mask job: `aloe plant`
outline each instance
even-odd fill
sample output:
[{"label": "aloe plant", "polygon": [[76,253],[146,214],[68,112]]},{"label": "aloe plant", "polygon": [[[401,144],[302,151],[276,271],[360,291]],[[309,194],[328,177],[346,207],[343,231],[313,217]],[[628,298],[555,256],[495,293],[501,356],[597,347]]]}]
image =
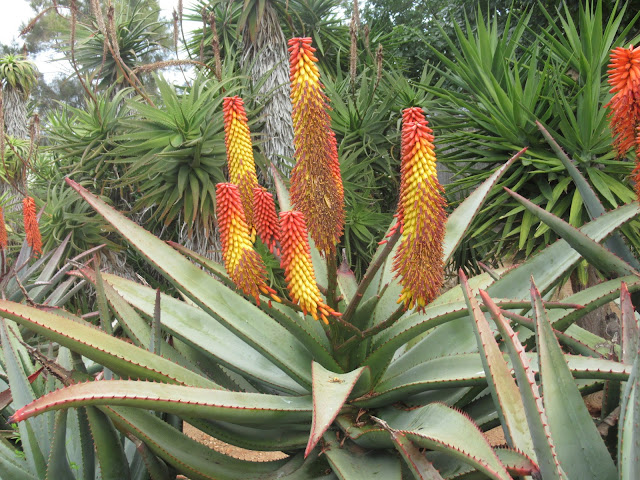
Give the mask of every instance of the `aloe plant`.
[{"label": "aloe plant", "polygon": [[[280,210],[279,231],[254,188],[254,204],[246,182],[256,182],[251,170],[248,124],[239,98],[225,100],[225,127],[230,176],[239,182],[217,185],[217,213],[226,268],[182,246],[165,243],[71,180],[66,182],[181,295],[174,295],[86,266],[75,271],[95,285],[102,329],[69,312],[0,300],[4,336],[14,322],[47,338],[59,348],[57,358],[40,359],[65,387],[55,391],[49,384],[41,397],[22,395],[12,419],[20,424],[25,459],[19,461],[5,444],[0,451],[0,466],[29,479],[64,471],[68,478],[95,478],[89,465],[82,475],[70,468],[74,458],[61,444],[71,415],[85,431],[89,425],[103,478],[136,478],[127,456],[127,443],[117,439],[116,428],[140,448],[150,478],[172,478],[177,471],[193,479],[282,478],[461,478],[593,478],[631,478],[637,467],[632,449],[639,433],[632,400],[623,400],[618,466],[611,459],[590,418],[581,407],[580,394],[598,389],[606,382],[626,382],[627,399],[638,397],[637,359],[630,363],[637,345],[637,326],[626,296],[640,289],[638,271],[599,244],[640,212],[637,202],[603,213],[578,230],[519,197],[514,197],[562,238],[520,266],[479,274],[444,292],[438,292],[443,272],[493,188],[525,151],[517,152],[445,218],[438,194],[431,137],[420,108],[406,109],[403,119],[401,200],[396,219],[359,283],[345,261],[337,267],[335,243],[340,231],[341,183],[336,175],[337,145],[332,138],[308,39],[293,39],[292,45],[292,78],[306,78],[294,86],[292,94],[298,163],[292,172],[290,196],[285,181],[274,172]],[[612,350],[623,362],[613,360],[606,342],[574,324],[583,314],[619,297],[622,288],[626,343]],[[253,450],[286,452],[289,458],[263,463],[240,460],[213,451],[182,434],[183,421],[231,444]],[[609,273],[610,279],[556,303],[548,298],[556,285],[583,258]],[[282,258],[291,301],[265,283],[264,268],[251,243],[252,228],[271,251]],[[495,449],[481,432],[502,424],[508,446]],[[28,373],[13,367],[9,381],[28,393]],[[38,423],[52,436],[50,444],[34,438]],[[422,226],[428,219],[439,233],[425,239]],[[315,199],[319,192],[303,185],[311,179],[317,188],[332,187]],[[432,245],[438,256],[414,245]],[[411,209],[414,203],[424,208],[419,216]],[[114,336],[114,321],[123,334]],[[318,211],[331,221],[319,222]],[[308,246],[306,225],[313,242]],[[474,292],[480,288],[481,306]]]}]

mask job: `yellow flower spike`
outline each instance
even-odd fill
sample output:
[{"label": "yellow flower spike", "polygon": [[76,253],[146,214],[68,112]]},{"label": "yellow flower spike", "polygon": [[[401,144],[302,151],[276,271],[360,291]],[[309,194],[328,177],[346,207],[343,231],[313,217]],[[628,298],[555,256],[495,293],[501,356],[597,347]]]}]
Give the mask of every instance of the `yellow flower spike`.
[{"label": "yellow flower spike", "polygon": [[394,260],[393,269],[403,288],[398,303],[404,303],[405,308],[416,308],[422,311],[438,294],[443,282],[443,254],[442,247],[445,231],[446,215],[445,211],[446,201],[442,195],[443,189],[438,180],[437,175],[432,131],[428,126],[421,109],[414,107],[403,111],[403,117],[401,153],[402,155],[400,197],[397,216],[402,235]]},{"label": "yellow flower spike", "polygon": [[244,107],[243,100],[237,96],[223,98],[223,110],[225,134],[225,140],[230,181],[239,187],[241,199],[246,221],[251,231],[254,227],[253,210],[253,189],[258,186],[258,182],[247,118]]},{"label": "yellow flower spike", "polygon": [[25,197],[23,200],[23,219],[27,243],[32,249],[33,254],[37,256],[42,254],[42,244],[41,235],[38,224],[35,201],[32,197]]},{"label": "yellow flower spike", "polygon": [[231,183],[219,183],[216,187],[216,203],[218,226],[220,233],[225,267],[231,279],[246,295],[253,296],[258,304],[260,304],[259,296],[261,292],[276,301],[280,301],[275,291],[266,285],[266,270],[262,258],[253,248],[249,228],[246,222],[238,186]]},{"label": "yellow flower spike", "polygon": [[298,211],[288,211],[280,213],[281,251],[281,266],[285,271],[285,276],[291,300],[300,306],[304,314],[309,314],[316,320],[321,319],[328,325],[328,316],[340,316],[340,313],[335,311],[323,303],[316,281],[308,240],[308,234],[304,215]]},{"label": "yellow flower spike", "polygon": [[328,113],[328,101],[322,90],[323,86],[319,80],[319,73],[310,38],[294,38],[289,40],[291,93],[296,164],[292,170],[290,191],[292,204],[304,214],[310,234],[317,247],[324,255],[335,254],[335,248],[343,232],[345,215],[344,206],[344,193],[337,151],[337,144]]}]

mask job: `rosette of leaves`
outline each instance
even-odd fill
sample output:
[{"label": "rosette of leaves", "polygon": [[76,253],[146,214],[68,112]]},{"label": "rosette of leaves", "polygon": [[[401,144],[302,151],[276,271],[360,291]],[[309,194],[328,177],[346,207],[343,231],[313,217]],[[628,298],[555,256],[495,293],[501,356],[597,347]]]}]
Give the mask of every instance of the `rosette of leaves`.
[{"label": "rosette of leaves", "polygon": [[23,139],[7,135],[5,138],[3,160],[2,165],[0,165],[0,180],[5,183],[13,185],[19,188],[23,188],[27,166],[31,158],[34,154],[35,146],[29,139]]},{"label": "rosette of leaves", "polygon": [[[611,345],[574,324],[585,313],[620,296],[621,280],[632,294],[640,289],[637,271],[598,243],[640,212],[635,203],[602,214],[578,230],[523,199],[514,197],[563,237],[520,266],[478,275],[447,291],[420,312],[406,312],[395,303],[402,288],[391,271],[394,241],[380,247],[359,284],[347,266],[329,273],[316,250],[312,251],[319,284],[325,287],[334,275],[340,290],[341,320],[332,324],[332,334],[287,303],[259,303],[238,293],[221,266],[181,247],[172,248],[73,182],[68,183],[188,300],[171,297],[129,280],[86,268],[81,272],[95,284],[100,304],[102,332],[69,312],[50,312],[34,307],[0,300],[1,315],[51,339],[53,343],[82,355],[83,361],[57,373],[66,387],[43,396],[14,413],[22,428],[36,430],[38,422],[56,415],[63,421],[65,408],[77,407],[100,411],[104,423],[92,433],[110,435],[114,428],[143,443],[155,466],[164,464],[192,478],[371,478],[455,478],[460,472],[482,478],[507,479],[521,474],[546,478],[617,478],[617,471],[590,417],[574,412],[582,394],[625,381],[630,392],[637,397],[637,368],[610,359]],[[243,461],[215,452],[183,435],[174,420],[166,421],[148,410],[176,416],[229,443],[249,449],[287,451],[288,459],[263,463]],[[478,211],[515,158],[498,170],[451,213],[446,225],[444,256],[448,263]],[[607,271],[612,279],[556,303],[531,292],[531,276],[543,297],[583,257]],[[633,400],[623,400],[624,424],[618,467],[622,472],[635,468],[635,458],[623,447],[638,437]],[[18,461],[10,450],[0,450],[0,458],[27,479],[48,468],[41,452],[23,447],[25,458]],[[505,430],[508,446],[494,449],[480,432],[501,424]],[[121,467],[126,447],[114,441],[100,468]],[[507,317],[517,323],[519,344],[503,319],[486,324],[487,315]],[[499,336],[512,342],[509,365],[495,342]],[[85,373],[85,364],[104,366],[102,382]],[[544,405],[535,394],[536,371],[542,380]],[[110,329],[115,319],[128,340],[113,337]],[[70,472],[66,455],[55,455],[56,466]],[[289,200],[281,181],[277,182],[282,208]],[[481,288],[485,312],[477,304],[475,291]],[[510,370],[516,371],[517,388]]]},{"label": "rosette of leaves", "polygon": [[[502,21],[497,12],[486,18],[479,11],[474,28],[469,20],[464,26],[454,25],[455,34],[445,37],[448,47],[446,54],[435,51],[442,63],[440,71],[446,82],[446,88],[424,85],[442,101],[433,113],[441,127],[440,143],[442,153],[439,157],[456,175],[448,190],[451,200],[462,199],[473,186],[487,178],[506,152],[522,144],[530,147],[514,171],[501,182],[548,211],[579,228],[589,217],[584,200],[535,125],[536,120],[542,123],[564,148],[572,152],[578,167],[592,182],[600,199],[610,208],[633,200],[633,192],[625,181],[632,168],[630,163],[616,160],[613,156],[605,106],[609,97],[605,76],[609,50],[627,40],[634,22],[622,26],[625,6],[616,7],[609,17],[602,14],[602,1],[581,5],[575,23],[568,9],[561,10],[558,17],[544,11],[551,27],[538,32],[531,29],[529,23],[531,11],[517,18],[508,13]],[[555,240],[556,234],[505,193],[499,193],[476,219],[468,242],[474,257],[499,259],[510,253],[525,257]],[[639,242],[636,221],[621,230],[636,249]],[[579,270],[580,278],[585,278],[586,271],[584,265]],[[462,257],[456,263],[464,265]]]}]

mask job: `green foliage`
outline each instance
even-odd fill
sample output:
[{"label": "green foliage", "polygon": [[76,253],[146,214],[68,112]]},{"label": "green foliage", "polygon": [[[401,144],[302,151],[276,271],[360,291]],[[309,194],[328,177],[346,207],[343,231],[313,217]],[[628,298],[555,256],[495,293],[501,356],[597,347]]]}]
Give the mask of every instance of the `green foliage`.
[{"label": "green foliage", "polygon": [[37,80],[37,70],[34,64],[21,55],[7,54],[0,58],[0,81],[4,87],[15,89],[20,92],[22,96],[26,98],[31,90],[36,84]]}]

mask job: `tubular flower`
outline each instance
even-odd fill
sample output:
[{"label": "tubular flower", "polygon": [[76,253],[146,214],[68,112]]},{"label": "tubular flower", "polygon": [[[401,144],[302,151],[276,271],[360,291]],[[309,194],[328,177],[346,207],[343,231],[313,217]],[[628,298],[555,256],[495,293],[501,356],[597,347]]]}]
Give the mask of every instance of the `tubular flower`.
[{"label": "tubular flower", "polygon": [[254,188],[254,202],[253,206],[254,216],[254,222],[258,235],[261,240],[269,249],[274,254],[279,255],[279,250],[276,246],[280,239],[278,218],[275,207],[275,203],[272,195],[263,186],[258,186]]},{"label": "tubular flower", "polygon": [[627,48],[619,47],[612,50],[609,68],[609,83],[612,87],[610,91],[614,96],[606,106],[609,107],[610,126],[618,156],[624,156],[634,145],[636,141],[636,128],[640,123],[640,48],[631,46]]},{"label": "tubular flower", "polygon": [[34,199],[31,197],[25,197],[23,200],[23,218],[27,244],[31,247],[34,254],[38,255],[42,254],[42,242],[36,214],[36,207]]},{"label": "tubular flower", "polygon": [[0,206],[0,250],[6,250],[8,246],[8,236],[4,219],[4,215],[3,210]]},{"label": "tubular flower", "polygon": [[292,170],[290,194],[293,205],[305,215],[310,234],[318,249],[324,254],[335,253],[335,247],[343,232],[345,215],[344,206],[344,195],[335,135],[331,129],[328,111],[328,101],[322,90],[323,86],[319,80],[319,73],[310,38],[294,38],[289,40],[291,96],[296,164]]},{"label": "tubular flower", "polygon": [[281,265],[285,272],[290,297],[294,303],[299,304],[305,314],[309,313],[317,321],[319,316],[328,325],[328,315],[338,316],[341,314],[334,311],[322,301],[315,277],[308,240],[308,233],[303,213],[298,211],[280,212],[281,250]]},{"label": "tubular flower", "polygon": [[237,286],[247,295],[253,296],[258,304],[260,303],[259,296],[261,292],[280,302],[274,290],[266,285],[266,270],[261,257],[253,248],[250,236],[249,228],[246,222],[241,201],[238,187],[231,183],[219,183],[216,187],[217,216],[221,239],[225,267],[230,277]]},{"label": "tubular flower", "polygon": [[247,223],[250,229],[254,228],[253,215],[253,189],[258,186],[258,182],[247,118],[244,107],[243,100],[237,96],[232,97],[225,97],[223,101],[223,108],[226,148],[230,181],[239,187],[240,195]]},{"label": "tubular flower", "polygon": [[422,309],[436,297],[442,285],[443,279],[443,255],[442,246],[445,230],[446,215],[445,210],[446,202],[442,194],[443,189],[438,180],[437,175],[432,130],[428,127],[421,110],[413,108],[403,111],[402,143],[401,148],[402,157],[401,170],[400,200],[397,214],[402,234],[399,247],[395,256],[393,268],[403,287],[398,303],[403,302],[406,308],[415,308]]}]

